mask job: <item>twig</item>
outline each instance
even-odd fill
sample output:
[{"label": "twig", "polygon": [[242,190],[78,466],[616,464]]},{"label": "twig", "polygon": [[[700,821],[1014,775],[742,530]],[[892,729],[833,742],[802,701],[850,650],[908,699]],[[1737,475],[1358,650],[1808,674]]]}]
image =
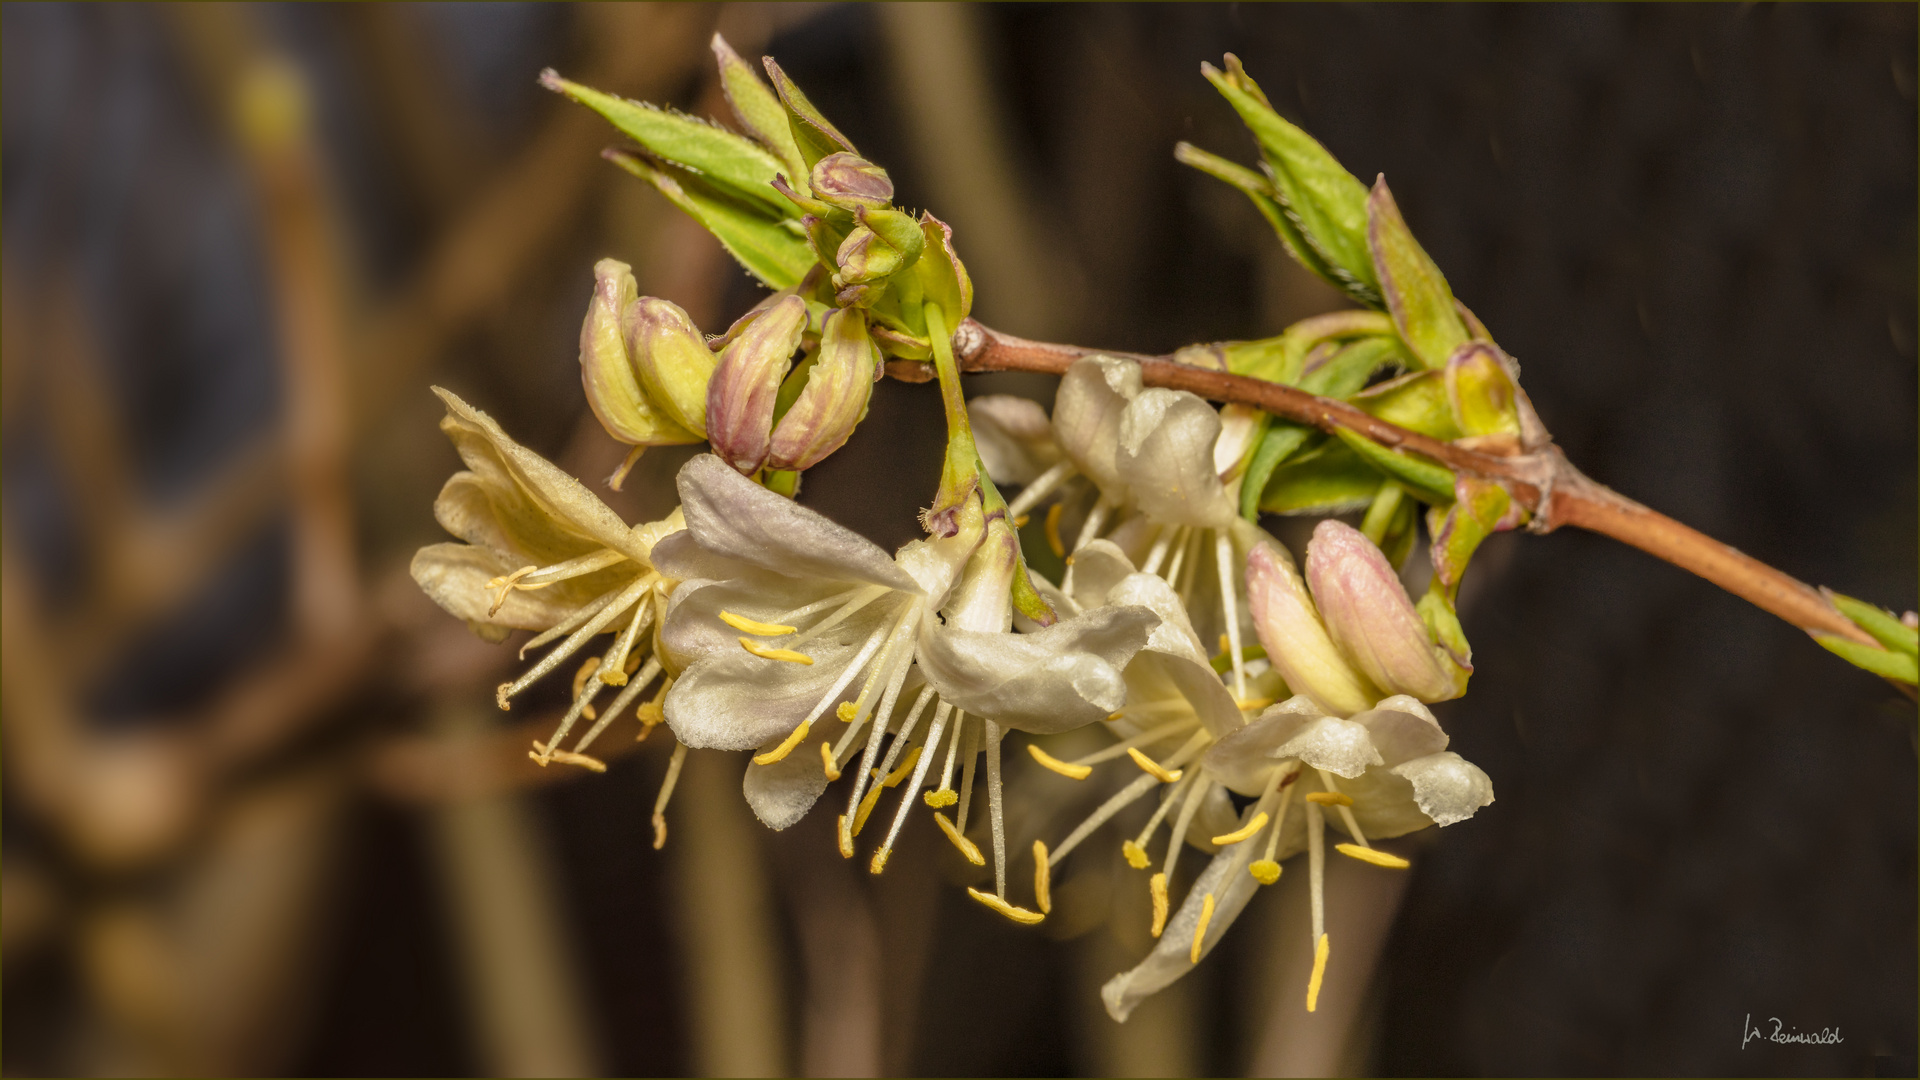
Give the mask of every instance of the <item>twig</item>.
[{"label": "twig", "polygon": [[1327,431],[1350,430],[1386,447],[1427,457],[1462,475],[1498,482],[1535,517],[1535,532],[1571,525],[1620,540],[1705,579],[1806,631],[1830,633],[1869,645],[1876,642],[1805,583],[1594,482],[1574,467],[1550,440],[1541,440],[1531,452],[1501,456],[1447,443],[1375,418],[1344,402],[1312,395],[1291,387],[1180,363],[1174,359],[1031,341],[1002,333],[969,318],[955,335],[955,351],[963,372],[1034,371],[1060,375],[1076,360],[1087,355],[1119,356],[1139,361],[1146,384],[1188,391],[1210,400],[1253,405],[1276,416]]}]

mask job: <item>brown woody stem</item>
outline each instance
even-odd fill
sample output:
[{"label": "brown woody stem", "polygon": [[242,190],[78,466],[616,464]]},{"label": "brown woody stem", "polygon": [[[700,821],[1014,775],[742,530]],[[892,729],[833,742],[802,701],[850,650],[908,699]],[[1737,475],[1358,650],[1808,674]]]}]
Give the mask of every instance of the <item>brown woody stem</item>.
[{"label": "brown woody stem", "polygon": [[[1348,429],[1386,447],[1432,459],[1461,475],[1498,482],[1534,516],[1531,529],[1542,533],[1568,524],[1612,537],[1701,577],[1806,631],[1833,634],[1866,644],[1878,644],[1809,585],[1594,482],[1579,471],[1547,437],[1534,440],[1527,452],[1490,453],[1443,441],[1384,422],[1342,401],[1318,397],[1287,386],[1181,363],[1169,358],[1031,341],[1002,333],[968,318],[954,336],[954,347],[962,372],[1029,371],[1060,375],[1077,359],[1093,354],[1138,360],[1146,384],[1190,392],[1210,400],[1251,405],[1279,417],[1328,431]],[[908,365],[895,363],[899,377],[915,378]]]}]

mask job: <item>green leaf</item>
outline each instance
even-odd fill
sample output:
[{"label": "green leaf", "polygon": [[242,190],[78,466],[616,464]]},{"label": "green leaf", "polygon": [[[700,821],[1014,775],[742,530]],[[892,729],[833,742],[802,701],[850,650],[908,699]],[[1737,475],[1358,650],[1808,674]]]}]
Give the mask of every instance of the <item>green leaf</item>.
[{"label": "green leaf", "polygon": [[1454,298],[1443,275],[1409,231],[1382,176],[1367,199],[1367,244],[1385,302],[1402,337],[1422,368],[1441,368],[1456,348],[1468,340],[1469,334],[1455,307]]},{"label": "green leaf", "polygon": [[1203,63],[1202,73],[1238,112],[1260,146],[1270,172],[1269,180],[1276,196],[1304,240],[1321,258],[1337,284],[1356,300],[1370,307],[1381,307],[1379,285],[1366,244],[1367,189],[1320,144],[1302,130],[1279,116],[1256,89],[1251,92],[1237,80]]},{"label": "green leaf", "polygon": [[920,219],[924,237],[923,257],[915,263],[915,272],[923,291],[924,303],[940,306],[950,332],[955,331],[970,312],[973,295],[973,288],[968,272],[953,249],[951,227],[924,211]]},{"label": "green leaf", "polygon": [[779,160],[751,140],[703,120],[667,110],[651,104],[627,100],[569,81],[548,69],[541,74],[542,85],[594,110],[657,158],[696,173],[713,186],[781,217],[787,214],[786,202],[769,186],[782,167]]},{"label": "green leaf", "polygon": [[853,145],[811,102],[771,57],[765,57],[763,62],[774,89],[787,112],[790,131],[804,166],[809,171],[822,158],[835,152],[857,153]]},{"label": "green leaf", "polygon": [[1317,450],[1290,462],[1274,472],[1260,499],[1260,510],[1278,514],[1337,513],[1365,507],[1372,501],[1381,483],[1381,473],[1341,443],[1327,441]]},{"label": "green leaf", "polygon": [[806,240],[784,224],[729,198],[690,175],[675,176],[637,156],[619,151],[610,151],[605,155],[620,167],[654,185],[668,199],[710,231],[747,271],[776,291],[794,286],[815,263],[815,258]]},{"label": "green leaf", "polygon": [[1911,685],[1920,684],[1920,659],[1906,652],[1878,648],[1822,632],[1813,632],[1812,636],[1821,645],[1850,663],[1871,673]]},{"label": "green leaf", "polygon": [[1848,618],[1870,634],[1885,647],[1912,655],[1920,653],[1920,631],[1905,625],[1889,611],[1831,590],[1822,590],[1831,603]]},{"label": "green leaf", "polygon": [[1297,383],[1300,389],[1323,397],[1348,398],[1359,392],[1373,375],[1382,368],[1405,365],[1409,359],[1395,338],[1367,336],[1342,347],[1323,363],[1302,375]]},{"label": "green leaf", "polygon": [[1447,441],[1459,438],[1464,434],[1455,421],[1448,395],[1448,383],[1441,371],[1423,371],[1413,373],[1370,387],[1351,397],[1350,403],[1371,415],[1401,427]]},{"label": "green leaf", "polygon": [[1257,520],[1264,492],[1275,470],[1315,434],[1314,429],[1293,422],[1275,419],[1259,442],[1249,462],[1242,484],[1240,506],[1241,515],[1251,522]]},{"label": "green leaf", "polygon": [[1405,483],[1416,496],[1424,496],[1423,501],[1442,503],[1452,501],[1455,475],[1443,466],[1408,453],[1391,450],[1349,430],[1339,429],[1334,434],[1376,469]]},{"label": "green leaf", "polygon": [[710,42],[717,61],[723,91],[736,117],[749,134],[779,159],[791,185],[801,192],[805,190],[808,172],[794,139],[785,108],[751,65],[737,54],[717,31]]},{"label": "green leaf", "polygon": [[1348,286],[1306,239],[1296,224],[1285,212],[1272,185],[1264,175],[1183,141],[1175,145],[1176,160],[1236,187],[1246,195],[1274,230],[1290,256],[1317,276],[1344,291]]},{"label": "green leaf", "polygon": [[1485,538],[1495,531],[1511,505],[1511,496],[1497,484],[1469,478],[1458,483],[1455,489],[1461,498],[1445,508],[1436,507],[1429,511],[1428,522],[1432,543],[1430,554],[1434,568],[1434,582],[1449,604],[1453,601],[1471,557]]}]

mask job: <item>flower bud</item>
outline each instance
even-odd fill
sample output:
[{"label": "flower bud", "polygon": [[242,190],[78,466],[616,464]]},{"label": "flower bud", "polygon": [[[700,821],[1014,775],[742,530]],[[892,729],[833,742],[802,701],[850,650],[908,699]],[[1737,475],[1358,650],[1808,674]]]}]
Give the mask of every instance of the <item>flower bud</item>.
[{"label": "flower bud", "polygon": [[1407,694],[1426,702],[1452,699],[1465,691],[1465,673],[1436,645],[1384,554],[1358,530],[1331,518],[1318,524],[1308,547],[1305,573],[1321,615],[1347,659],[1388,694]]},{"label": "flower bud", "polygon": [[851,212],[860,208],[881,209],[889,207],[894,193],[894,188],[886,171],[874,163],[849,152],[834,152],[820,159],[811,170],[810,183],[815,197],[834,206]]},{"label": "flower bud", "polygon": [[1255,545],[1248,554],[1247,581],[1250,611],[1259,638],[1272,664],[1295,694],[1304,694],[1330,715],[1349,717],[1370,707],[1383,696],[1342,657],[1287,555],[1264,542]]},{"label": "flower bud", "polygon": [[706,436],[706,408],[708,384],[716,362],[702,335],[682,309],[668,301],[652,297],[641,297],[628,309],[622,321],[628,349],[642,386],[657,407],[679,426],[702,437]]},{"label": "flower bud", "polygon": [[707,389],[707,434],[715,453],[745,475],[758,470],[767,457],[777,393],[793,352],[798,348],[808,319],[807,305],[800,297],[790,294],[754,314],[751,322],[740,328],[721,353]]},{"label": "flower bud", "polygon": [[857,284],[885,277],[899,269],[903,263],[902,253],[875,234],[871,228],[862,225],[855,228],[837,250],[835,262],[839,269],[838,279],[845,284]]},{"label": "flower bud", "polygon": [[698,442],[700,437],[674,421],[647,397],[632,363],[622,325],[622,317],[637,301],[637,286],[627,264],[605,258],[595,265],[596,287],[581,331],[580,354],[583,387],[591,408],[610,435],[619,441],[638,446],[665,445]]},{"label": "flower bud", "polygon": [[773,432],[766,463],[779,470],[805,470],[842,446],[865,414],[879,362],[862,311],[842,309],[830,314],[823,329],[820,352],[798,397]]},{"label": "flower bud", "polygon": [[1456,350],[1446,363],[1444,378],[1448,401],[1458,428],[1469,437],[1499,434],[1520,435],[1520,425],[1513,381],[1491,347],[1476,341]]}]

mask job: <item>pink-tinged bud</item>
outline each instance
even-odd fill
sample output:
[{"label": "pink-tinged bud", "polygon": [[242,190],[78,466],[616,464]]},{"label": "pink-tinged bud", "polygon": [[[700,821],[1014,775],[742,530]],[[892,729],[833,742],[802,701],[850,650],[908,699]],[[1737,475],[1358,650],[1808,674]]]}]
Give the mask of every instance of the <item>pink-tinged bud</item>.
[{"label": "pink-tinged bud", "polygon": [[628,349],[641,384],[655,405],[679,426],[702,437],[706,436],[706,408],[708,384],[716,362],[701,333],[684,311],[672,302],[652,297],[641,297],[628,309],[623,321]]},{"label": "pink-tinged bud", "polygon": [[1247,581],[1250,611],[1259,638],[1272,664],[1294,693],[1306,695],[1328,715],[1348,717],[1371,707],[1384,696],[1348,664],[1334,643],[1288,556],[1264,542],[1255,545],[1248,554]]},{"label": "pink-tinged bud", "polygon": [[865,414],[880,361],[862,311],[843,309],[829,315],[822,332],[820,352],[798,397],[774,430],[766,464],[781,470],[805,470],[842,446]]},{"label": "pink-tinged bud", "polygon": [[903,262],[902,253],[875,234],[871,228],[863,225],[855,228],[838,248],[835,261],[839,269],[839,281],[848,285],[862,283],[885,277],[899,269]]},{"label": "pink-tinged bud", "polygon": [[715,453],[743,474],[752,474],[764,464],[768,452],[776,400],[792,354],[798,348],[808,319],[806,302],[791,293],[753,315],[752,321],[737,331],[721,353],[707,389],[707,435]]},{"label": "pink-tinged bud", "polygon": [[1388,694],[1407,694],[1426,702],[1452,699],[1465,691],[1466,675],[1434,642],[1385,555],[1359,531],[1334,519],[1319,523],[1307,548],[1306,575],[1322,618],[1349,661]]},{"label": "pink-tinged bud", "polygon": [[632,363],[622,325],[624,316],[637,301],[637,286],[627,264],[605,258],[595,265],[596,286],[581,330],[580,357],[583,387],[591,408],[609,434],[619,441],[638,446],[667,445],[698,442],[700,437],[674,421],[649,398]]},{"label": "pink-tinged bud", "polygon": [[883,168],[852,153],[834,152],[820,159],[813,167],[809,181],[815,196],[820,200],[850,212],[860,208],[881,209],[890,206],[894,193],[890,178]]}]

